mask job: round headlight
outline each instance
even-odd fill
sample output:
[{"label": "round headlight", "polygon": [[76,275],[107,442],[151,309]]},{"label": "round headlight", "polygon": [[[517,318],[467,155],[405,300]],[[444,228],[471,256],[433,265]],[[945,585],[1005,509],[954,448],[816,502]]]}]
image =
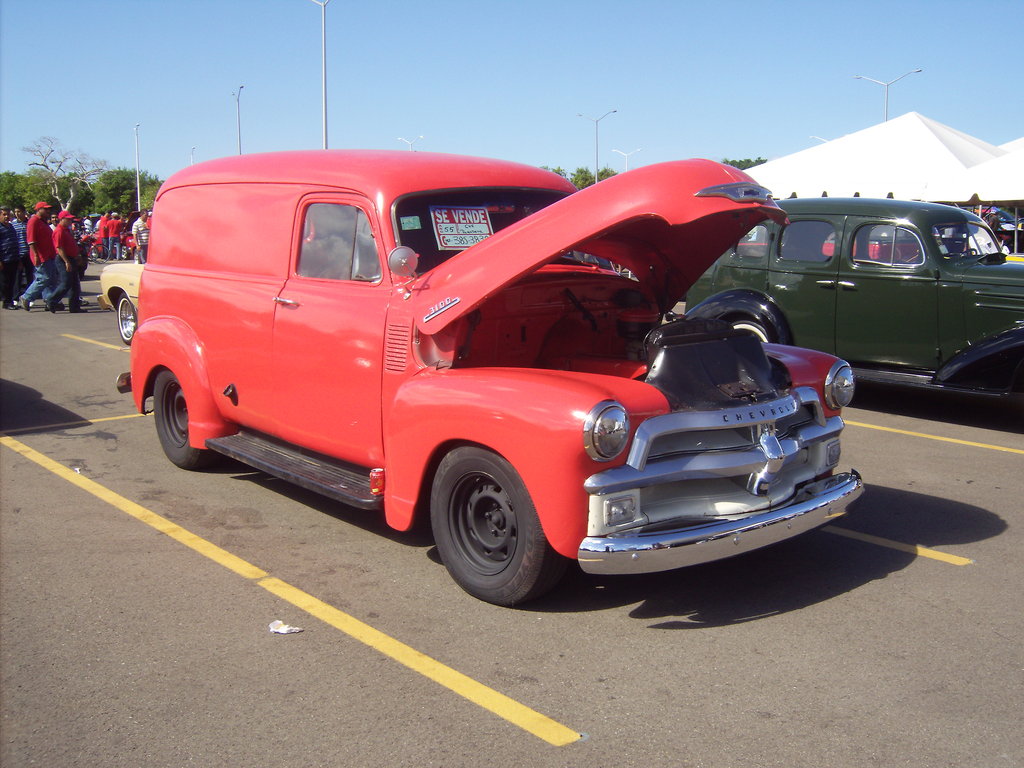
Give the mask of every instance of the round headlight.
[{"label": "round headlight", "polygon": [[584,447],[590,457],[598,461],[609,461],[619,455],[626,446],[629,434],[629,417],[624,407],[618,403],[610,400],[601,402],[592,409],[585,420],[583,432]]},{"label": "round headlight", "polygon": [[855,387],[855,379],[853,371],[849,364],[841,360],[833,365],[825,381],[824,391],[826,402],[833,409],[843,408],[849,405],[853,398]]}]

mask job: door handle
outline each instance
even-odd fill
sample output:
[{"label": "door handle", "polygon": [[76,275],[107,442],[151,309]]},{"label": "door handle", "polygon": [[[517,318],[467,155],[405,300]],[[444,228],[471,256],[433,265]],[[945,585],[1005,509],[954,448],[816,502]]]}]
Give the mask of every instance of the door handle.
[{"label": "door handle", "polygon": [[291,306],[295,307],[299,306],[299,302],[292,300],[286,299],[276,295],[273,299],[275,303],[281,304],[287,306]]},{"label": "door handle", "polygon": [[845,290],[856,290],[856,283],[849,281],[838,281],[838,286],[842,287]]},{"label": "door handle", "polygon": [[820,286],[826,288],[834,288],[835,284],[835,280],[818,280],[814,282]]}]

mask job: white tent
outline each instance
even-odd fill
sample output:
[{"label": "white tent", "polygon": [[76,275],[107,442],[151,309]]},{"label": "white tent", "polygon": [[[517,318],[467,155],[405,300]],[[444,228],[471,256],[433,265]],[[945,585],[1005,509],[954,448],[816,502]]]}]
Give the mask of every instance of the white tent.
[{"label": "white tent", "polygon": [[771,190],[776,198],[832,196],[893,197],[899,199],[923,199],[927,183],[931,180],[957,176],[967,168],[1003,155],[1008,151],[911,111],[900,117],[752,168],[748,171],[759,183]]},{"label": "white tent", "polygon": [[926,184],[922,199],[933,201],[976,204],[985,203],[1024,207],[1024,148],[972,166],[954,175],[934,178]]}]

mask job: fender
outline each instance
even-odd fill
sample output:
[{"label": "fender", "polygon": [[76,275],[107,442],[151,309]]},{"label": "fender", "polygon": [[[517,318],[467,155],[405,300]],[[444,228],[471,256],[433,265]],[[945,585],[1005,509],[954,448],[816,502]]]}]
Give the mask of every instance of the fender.
[{"label": "fender", "polygon": [[934,382],[941,386],[981,388],[994,391],[1009,393],[1015,385],[1021,383],[1019,378],[1024,362],[1024,322],[1019,322],[1012,327],[973,343],[944,363],[935,374]]},{"label": "fender", "polygon": [[400,386],[384,427],[387,477],[384,506],[389,526],[406,531],[412,524],[418,502],[429,499],[433,468],[446,451],[458,444],[474,443],[494,451],[510,462],[524,481],[536,508],[543,530],[554,549],[565,556],[575,558],[587,528],[588,500],[583,481],[596,472],[625,463],[628,450],[611,462],[596,462],[585,453],[582,438],[584,421],[590,410],[603,400],[618,400],[630,414],[631,439],[636,427],[649,417],[670,411],[668,402],[658,390],[642,382],[610,376],[546,370],[501,368],[425,370]]},{"label": "fender", "polygon": [[794,387],[809,387],[817,392],[821,405],[827,417],[840,414],[838,410],[830,408],[824,395],[824,382],[831,367],[839,358],[827,353],[803,348],[770,343],[766,343],[762,345],[767,356],[783,364],[788,370]]},{"label": "fender", "polygon": [[145,400],[153,394],[154,379],[161,368],[169,369],[178,379],[188,404],[189,428],[189,442],[192,447],[203,449],[208,438],[230,435],[237,431],[237,427],[225,419],[218,409],[210,388],[206,359],[206,349],[189,326],[179,319],[167,316],[150,317],[137,329],[131,352],[132,392],[136,407],[141,414],[145,412]]},{"label": "fender", "polygon": [[772,298],[762,293],[749,289],[737,289],[727,290],[709,297],[691,308],[687,307],[685,316],[703,319],[723,319],[739,315],[748,316],[762,324],[773,335],[776,343],[788,345],[792,344],[792,333],[781,309]]}]

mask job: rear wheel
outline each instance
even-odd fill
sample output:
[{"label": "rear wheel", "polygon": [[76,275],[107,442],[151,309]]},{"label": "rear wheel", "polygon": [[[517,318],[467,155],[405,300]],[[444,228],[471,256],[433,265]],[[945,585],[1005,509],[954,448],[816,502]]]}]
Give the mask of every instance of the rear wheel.
[{"label": "rear wheel", "polygon": [[215,464],[220,455],[208,450],[196,449],[189,444],[188,407],[182,387],[176,377],[170,371],[164,370],[158,374],[154,384],[154,412],[157,434],[165,454],[178,467],[191,470],[204,468]]},{"label": "rear wheel", "polygon": [[774,342],[774,336],[762,323],[756,320],[748,318],[735,318],[730,321],[733,328],[737,330],[745,330],[753,334],[762,342]]},{"label": "rear wheel", "polygon": [[454,450],[443,459],[436,474],[431,496],[431,523],[439,554],[452,577],[464,590],[478,598],[498,605],[511,606],[537,597],[553,588],[565,571],[567,560],[552,549],[544,534],[531,499],[519,475],[507,461],[492,452],[467,445]]},{"label": "rear wheel", "polygon": [[130,346],[137,327],[137,312],[135,307],[130,298],[125,294],[121,294],[116,306],[118,331],[121,341],[126,345]]}]

